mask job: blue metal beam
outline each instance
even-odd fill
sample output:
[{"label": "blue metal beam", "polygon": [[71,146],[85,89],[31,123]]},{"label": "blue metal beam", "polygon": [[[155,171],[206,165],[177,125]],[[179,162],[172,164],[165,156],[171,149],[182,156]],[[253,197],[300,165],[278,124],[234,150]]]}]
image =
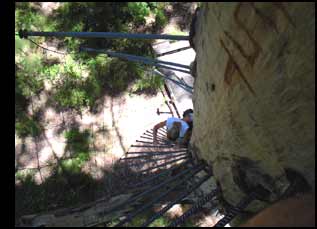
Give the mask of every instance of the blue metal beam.
[{"label": "blue metal beam", "polygon": [[155,73],[161,76],[167,80],[168,80],[174,83],[185,90],[186,91],[190,93],[191,94],[193,94],[193,88],[188,85],[185,83],[177,81],[173,79],[168,76],[167,76],[159,71],[158,70],[154,70]]},{"label": "blue metal beam", "polygon": [[[144,61],[153,63],[157,63],[161,64],[170,65],[183,68],[190,69],[190,66],[176,63],[172,62],[164,61],[161,60],[144,57],[129,54],[114,52],[112,51],[102,50],[103,53],[104,51],[107,55],[115,57],[124,58],[129,58]],[[89,48],[86,48],[87,51],[88,51]],[[84,51],[85,49],[85,48],[83,49]],[[94,49],[89,49],[92,50]]]},{"label": "blue metal beam", "polygon": [[[118,53],[110,51],[104,50],[95,49],[91,48],[81,48],[81,51],[93,52],[97,53],[101,53],[106,54],[112,57],[116,57],[128,60],[128,61],[139,62],[140,62],[144,64],[155,66],[160,68],[164,68],[182,72],[190,74],[190,71],[172,67],[169,67],[172,66],[178,66],[176,67],[184,66],[188,67],[188,66],[170,62],[163,61],[164,63],[161,62],[161,61],[143,57],[131,55],[123,53]],[[170,66],[168,66],[167,67],[167,63],[170,65]]]},{"label": "blue metal beam", "polygon": [[26,38],[29,36],[34,36],[55,37],[68,37],[89,38],[118,38],[137,39],[157,39],[178,40],[189,40],[189,36],[179,35],[156,34],[135,34],[131,33],[109,32],[36,32],[32,31],[20,30],[18,35],[22,38]]}]

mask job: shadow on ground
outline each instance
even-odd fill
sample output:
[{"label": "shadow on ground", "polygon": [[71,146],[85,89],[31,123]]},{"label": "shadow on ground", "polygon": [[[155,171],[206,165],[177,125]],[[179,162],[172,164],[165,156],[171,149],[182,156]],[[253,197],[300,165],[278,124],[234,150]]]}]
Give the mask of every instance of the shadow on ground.
[{"label": "shadow on ground", "polygon": [[[105,168],[101,168],[102,174],[98,179],[82,170],[82,166],[90,160],[89,138],[91,137],[87,131],[81,130],[80,125],[74,117],[59,123],[54,133],[58,135],[66,132],[65,158],[57,155],[45,131],[50,128],[43,123],[43,114],[50,107],[57,115],[75,110],[72,106],[62,106],[54,101],[56,94],[56,89],[62,92],[60,98],[67,98],[72,96],[72,92],[81,92],[87,96],[84,105],[88,106],[93,114],[99,114],[102,110],[106,96],[113,98],[119,96],[142,74],[143,68],[133,63],[129,63],[116,59],[101,58],[90,62],[89,67],[91,74],[88,80],[83,83],[75,80],[66,82],[62,82],[53,90],[48,92],[48,99],[43,106],[34,111],[32,115],[27,111],[31,103],[30,99],[24,96],[19,85],[15,85],[16,104],[15,111],[16,123],[20,123],[16,129],[21,141],[21,154],[16,159],[15,212],[16,225],[19,218],[23,215],[49,211],[60,208],[73,206],[95,200],[101,197],[109,198],[114,195],[132,190],[127,188],[127,184],[146,177],[126,168],[126,163],[118,162]],[[70,47],[70,50],[76,50],[81,45],[86,45],[92,48],[111,48],[115,47],[117,51],[122,51],[137,55],[152,56],[151,44],[147,42],[141,42],[137,45],[132,41],[108,41],[104,39],[88,40],[82,43],[76,43],[73,39],[64,40],[64,46]],[[107,18],[118,14],[111,12],[105,14],[99,10],[98,4],[91,13],[86,17],[83,31],[124,31],[124,28],[120,28],[120,23],[110,24]],[[79,24],[76,18],[80,15],[85,15],[88,9],[83,6],[72,11],[68,18],[62,16],[65,11],[54,15],[60,18],[60,29],[69,31]],[[36,166],[24,173],[16,169],[22,164],[19,157],[27,155],[26,160],[36,160]],[[48,165],[41,165],[38,151],[45,146],[53,153]],[[74,57],[83,62],[90,61],[94,55],[78,53]],[[115,113],[112,111],[113,124],[122,148],[126,151],[123,145],[121,136],[116,124]],[[42,64],[47,67],[60,64],[57,60],[44,60]],[[34,175],[38,171],[41,182],[36,181]],[[97,18],[95,12],[99,12]],[[98,21],[92,21],[93,17]],[[32,140],[31,144],[26,140]],[[35,154],[29,154],[33,150]],[[76,109],[80,116],[81,112]]]},{"label": "shadow on ground", "polygon": [[[82,171],[80,163],[80,157],[74,160],[60,160],[53,166],[49,177],[44,180],[40,185],[36,183],[32,174],[21,175],[17,177],[18,181],[15,187],[15,194],[16,198],[15,205],[15,213],[16,225],[19,225],[21,216],[30,214],[39,213],[50,212],[61,208],[74,207],[102,198],[106,200],[117,195],[127,193],[137,194],[145,190],[162,181],[168,177],[173,176],[182,170],[186,164],[177,164],[187,158],[186,149],[178,149],[182,152],[177,152],[164,142],[164,133],[160,134],[159,140],[161,144],[159,148],[153,146],[151,141],[144,141],[152,138],[150,132],[143,134],[143,141],[137,141],[138,143],[129,151],[125,157],[108,167],[108,169],[102,168],[102,176],[96,179]],[[87,134],[76,129],[70,134],[69,139],[74,141],[68,144],[68,149],[77,152],[81,152],[85,150],[86,145],[77,145],[76,141],[80,138],[87,138]],[[152,207],[145,213],[135,218],[129,225],[136,225],[144,221],[150,213],[155,213]],[[140,202],[136,203],[135,207],[140,207],[140,204],[147,202],[153,197],[157,196],[162,191],[159,189],[153,191],[152,195],[144,198]],[[160,203],[168,202],[176,194],[171,194],[162,199]],[[174,191],[180,191],[184,189],[183,185]],[[164,218],[161,223],[166,223],[169,221]]]},{"label": "shadow on ground", "polygon": [[19,182],[15,186],[15,216],[16,224],[19,224],[19,218],[24,215],[50,211],[56,209],[74,206],[92,201],[102,197],[106,198],[117,194],[124,191],[124,183],[122,183],[122,176],[120,173],[120,165],[114,165],[112,171],[105,170],[102,178],[99,180],[92,178],[91,175],[83,173],[77,165],[68,161],[59,161],[56,165],[52,167],[51,175],[42,182],[44,183],[38,184],[34,181],[34,177],[30,174],[19,178]]}]

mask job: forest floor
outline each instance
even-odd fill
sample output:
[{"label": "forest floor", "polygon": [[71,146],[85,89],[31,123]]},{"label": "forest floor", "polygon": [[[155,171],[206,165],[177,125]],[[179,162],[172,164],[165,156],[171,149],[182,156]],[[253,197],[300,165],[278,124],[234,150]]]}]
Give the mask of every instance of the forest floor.
[{"label": "forest floor", "polygon": [[[165,105],[163,95],[159,92],[155,95],[147,95],[141,94],[137,95],[129,93],[130,89],[115,97],[105,95],[100,101],[102,109],[97,112],[91,112],[87,110],[80,115],[71,110],[62,112],[57,111],[47,105],[48,99],[50,95],[45,90],[38,96],[33,98],[28,110],[31,115],[36,110],[41,110],[41,124],[45,127],[42,136],[35,138],[32,137],[20,138],[16,136],[15,146],[16,162],[16,169],[20,170],[27,169],[34,169],[38,170],[35,174],[36,180],[39,184],[44,179],[47,172],[41,174],[40,170],[43,166],[48,171],[47,165],[58,158],[62,158],[67,156],[67,152],[66,147],[67,143],[63,133],[78,126],[80,133],[87,129],[94,137],[91,144],[95,153],[88,164],[92,164],[100,166],[106,166],[106,164],[121,157],[138,136],[158,122],[167,118],[169,114],[161,114],[159,117],[156,113],[157,107],[162,111],[167,111],[168,107]],[[188,33],[188,26],[181,31],[180,21],[181,17],[177,16],[171,16],[170,21],[164,29],[164,33],[175,32]],[[45,15],[49,15],[52,11],[58,7],[60,3],[40,3],[39,8]],[[63,52],[65,50],[59,50],[56,43],[52,42],[45,42],[41,45],[50,49]],[[57,58],[63,61],[63,55],[51,52],[47,52],[47,57],[52,59]],[[180,57],[184,53],[179,53],[164,57],[163,60],[172,60],[176,57]],[[45,85],[48,89],[50,84],[46,82]],[[188,9],[193,11],[192,6]],[[193,58],[189,56],[190,61]],[[172,45],[169,49],[173,49]]]},{"label": "forest floor", "polygon": [[[87,110],[83,111],[81,115],[70,110],[62,112],[57,111],[46,104],[51,94],[44,90],[39,97],[34,97],[28,110],[30,114],[36,110],[41,110],[41,116],[40,121],[44,129],[40,136],[36,137],[29,137],[21,138],[16,135],[15,142],[16,191],[16,216],[20,216],[26,214],[35,213],[36,209],[24,202],[22,205],[18,202],[23,198],[31,199],[28,201],[34,201],[32,195],[36,195],[32,187],[39,187],[46,184],[56,170],[56,166],[62,161],[71,157],[69,150],[69,143],[65,137],[65,132],[75,130],[79,136],[86,136],[85,133],[89,133],[89,140],[87,143],[90,150],[90,156],[89,160],[85,162],[81,169],[82,173],[97,181],[105,178],[105,171],[110,171],[114,163],[127,152],[130,146],[144,131],[152,128],[155,124],[164,120],[170,115],[166,114],[156,115],[157,107],[162,111],[168,111],[163,95],[159,91],[156,95],[132,94],[128,90],[117,96],[113,96],[105,95],[99,102],[101,108],[96,112],[92,112]],[[191,13],[187,15],[170,15],[170,22],[164,29],[164,33],[188,33],[190,24],[184,25],[184,22],[191,20],[190,14],[194,12],[195,6],[191,5],[186,6]],[[43,3],[38,5],[45,15],[49,15],[53,9],[59,7],[58,3]],[[31,173],[33,177],[32,184],[21,183],[19,177],[24,176]],[[52,50],[64,51],[56,48],[56,44],[52,43],[43,43],[42,45]],[[52,209],[60,207],[58,203],[52,203],[44,209]],[[63,192],[60,187],[51,188],[52,195],[56,192]],[[63,57],[53,53],[47,53],[53,58],[58,58],[62,59]],[[46,87],[51,86],[46,83]],[[23,192],[23,197],[17,195],[22,195]]]}]

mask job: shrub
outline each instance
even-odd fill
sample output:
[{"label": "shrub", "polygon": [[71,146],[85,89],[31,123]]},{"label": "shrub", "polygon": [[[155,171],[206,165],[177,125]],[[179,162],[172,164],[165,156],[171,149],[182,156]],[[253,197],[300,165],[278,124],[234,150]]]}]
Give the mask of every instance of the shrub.
[{"label": "shrub", "polygon": [[[43,87],[43,80],[39,74],[41,70],[42,57],[40,54],[36,53],[31,53],[27,55],[23,54],[16,54],[15,62],[16,72],[15,70],[16,80],[17,81],[16,85],[24,96],[28,97],[33,96],[39,93]],[[20,44],[20,49],[26,48],[21,42]]]},{"label": "shrub", "polygon": [[40,31],[46,30],[51,31],[55,30],[56,26],[56,23],[45,16],[33,6],[34,3],[26,2],[18,2],[16,3],[15,16],[15,25],[16,31],[22,29]]},{"label": "shrub", "polygon": [[41,132],[41,128],[37,121],[34,120],[34,118],[28,116],[23,113],[20,113],[16,119],[15,125],[15,129],[18,136],[23,137],[29,136],[29,135],[34,137],[39,136],[39,135]]},{"label": "shrub", "polygon": [[66,85],[58,90],[54,97],[60,107],[65,108],[75,109],[79,111],[81,111],[83,107],[87,106],[89,102],[86,98],[87,96],[84,90],[74,88],[72,87],[76,87],[76,84],[67,83]]},{"label": "shrub", "polygon": [[20,181],[26,183],[30,183],[34,181],[34,179],[35,171],[33,170],[26,169],[24,170],[20,170],[15,173],[15,178]]},{"label": "shrub", "polygon": [[139,93],[156,94],[158,90],[162,85],[163,87],[163,79],[159,76],[149,72],[145,72],[136,82],[132,90],[133,93]]},{"label": "shrub", "polygon": [[55,92],[53,98],[61,108],[68,108],[75,109],[79,111],[88,106],[89,104],[89,96],[85,90],[84,85],[86,79],[83,77],[84,73],[85,67],[84,65],[76,62],[69,56],[68,56],[65,63],[60,70],[53,68],[52,70],[49,68],[46,72],[50,73],[50,71],[59,71],[61,73],[59,77],[54,79],[55,85]]},{"label": "shrub", "polygon": [[78,128],[74,128],[70,130],[65,132],[64,135],[66,139],[67,143],[65,150],[70,152],[72,158],[70,159],[63,160],[61,167],[62,170],[74,173],[80,172],[82,167],[86,161],[88,161],[90,157],[89,152],[90,154],[90,135],[89,130],[79,131],[79,129]]},{"label": "shrub", "polygon": [[127,12],[131,14],[134,22],[138,25],[146,23],[145,22],[145,17],[149,15],[150,11],[150,8],[147,2],[129,2],[127,8],[128,9]]},{"label": "shrub", "polygon": [[162,28],[167,24],[168,20],[163,11],[164,10],[159,10],[156,15],[155,18],[155,23],[158,28]]},{"label": "shrub", "polygon": [[[72,38],[64,38],[62,44],[66,45],[69,51],[74,51],[75,54],[67,55],[65,64],[50,64],[44,57],[38,50],[42,51],[33,44],[16,37],[16,64],[18,68],[16,76],[16,96],[25,104],[31,96],[39,94],[43,88],[45,80],[50,80],[54,88],[52,98],[60,108],[64,109],[68,108],[80,111],[84,108],[93,107],[96,101],[104,93],[111,95],[116,95],[127,89],[128,85],[138,78],[137,87],[139,91],[155,86],[158,82],[155,78],[146,83],[147,78],[142,76],[148,67],[126,61],[89,53],[78,52],[79,46],[86,46],[94,48],[111,49],[118,51],[143,56],[154,57],[150,40],[142,40],[116,39],[87,39],[83,40]],[[151,2],[125,2],[119,3],[111,2],[107,3],[91,2],[69,3],[64,3],[54,12],[52,17],[45,17],[35,8],[33,3],[16,3],[16,28],[21,28],[38,30],[87,31],[105,31],[130,32],[144,22],[144,18],[152,11],[156,15],[158,24],[163,25],[165,21],[161,3]],[[35,41],[40,43],[40,39]],[[23,110],[19,108],[15,110]]]},{"label": "shrub", "polygon": [[89,151],[90,139],[90,135],[89,130],[85,130],[81,132],[78,128],[74,128],[70,130],[65,132],[65,134],[64,134],[67,141],[66,151],[67,150],[73,152],[73,156],[78,156],[82,159],[84,159],[86,158],[82,155],[80,154],[87,154]]},{"label": "shrub", "polygon": [[61,163],[61,167],[59,170],[60,174],[63,171],[69,173],[80,173],[83,165],[85,164],[85,162],[89,160],[89,155],[86,153],[80,153],[77,157],[70,159],[63,160]]}]

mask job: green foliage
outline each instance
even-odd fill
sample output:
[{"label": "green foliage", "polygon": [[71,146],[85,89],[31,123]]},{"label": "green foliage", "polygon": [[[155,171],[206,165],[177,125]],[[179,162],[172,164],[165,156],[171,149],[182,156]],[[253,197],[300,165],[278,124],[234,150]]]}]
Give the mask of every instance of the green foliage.
[{"label": "green foliage", "polygon": [[16,31],[22,29],[40,31],[46,30],[50,31],[54,30],[56,25],[55,22],[50,20],[42,14],[35,8],[34,3],[26,2],[16,2],[15,17],[15,25]]},{"label": "green foliage", "polygon": [[[87,78],[79,77],[75,79],[68,77],[70,71],[65,67],[63,71],[54,66],[47,69],[45,72],[52,80],[57,72],[62,76],[60,81],[57,76],[54,82],[60,82],[55,86],[56,92],[53,98],[60,107],[80,110],[85,107],[92,108],[95,104],[96,100],[104,94],[116,95],[125,90],[129,84],[142,75],[143,70],[138,64],[120,60],[113,58],[108,58],[103,55],[98,55],[83,53],[76,53],[73,58],[87,67],[89,73]],[[68,31],[74,31],[78,30],[87,31],[105,31],[128,32],[130,23],[133,25],[131,29],[140,24],[144,18],[150,11],[148,4],[144,2],[114,3],[64,3],[56,12],[54,17],[59,30]],[[151,41],[139,41],[124,39],[87,39],[83,41],[79,39],[65,38],[64,43],[69,51],[78,51],[80,45],[95,48],[109,49],[144,56],[153,56]],[[76,18],[76,20],[69,20],[69,18]]]},{"label": "green foliage", "polygon": [[23,69],[23,74],[26,75],[34,75],[38,73],[40,68],[41,68],[41,55],[40,55],[36,53],[30,53],[30,54],[26,56],[22,59],[18,63],[22,65]]},{"label": "green foliage", "polygon": [[59,173],[63,173],[61,172],[66,171],[69,173],[80,173],[81,171],[81,169],[84,164],[88,159],[85,159],[90,157],[87,157],[87,154],[82,153],[79,155],[84,155],[86,156],[79,157],[73,158],[75,159],[70,159],[64,160],[61,162],[61,166],[59,170]]},{"label": "green foliage", "polygon": [[[161,78],[145,75],[147,67],[114,58],[108,58],[103,55],[92,56],[85,53],[77,54],[73,56],[67,55],[66,62],[62,64],[47,64],[42,51],[33,44],[16,36],[15,41],[16,66],[15,87],[15,104],[16,130],[19,136],[37,136],[40,132],[39,126],[35,119],[21,114],[26,113],[26,109],[31,98],[38,95],[44,89],[44,81],[50,81],[53,86],[53,99],[60,109],[73,109],[80,111],[85,108],[91,108],[95,106],[96,102],[103,94],[116,95],[127,89],[130,83],[136,81],[132,92],[139,93],[155,93],[161,84]],[[46,17],[36,8],[34,3],[23,3],[16,3],[15,19],[16,30],[21,28],[29,30],[50,30],[59,29],[73,31],[127,31],[131,22],[134,27],[144,23],[144,18],[151,12],[155,15],[157,23],[162,26],[165,22],[162,4],[154,2],[149,3],[143,2],[115,3],[63,3],[53,17]],[[115,50],[143,56],[153,57],[153,53],[150,41],[135,42],[135,40],[121,39],[110,40],[92,39],[83,43],[81,39],[65,38],[64,40],[68,50],[77,50],[80,45],[91,44],[96,47],[110,47]],[[69,18],[76,18],[76,20],[69,20]],[[41,38],[35,42],[41,42]]]},{"label": "green foliage", "polygon": [[[101,88],[106,89],[107,93],[111,95],[116,95],[123,91],[128,87],[129,83],[140,77],[143,73],[143,68],[139,65],[135,63],[131,62],[124,61],[116,58],[109,58],[102,55],[98,55],[95,59],[91,59],[88,63],[89,68],[92,70],[91,73],[92,78],[90,80],[90,84],[87,84],[87,91],[93,92],[92,91],[93,88],[96,92],[96,89],[101,91]],[[99,85],[99,88],[96,86]]]},{"label": "green foliage", "polygon": [[34,170],[30,170],[26,169],[24,170],[20,170],[15,173],[15,178],[21,182],[27,182],[25,183],[33,182],[34,180],[35,171]]},{"label": "green foliage", "polygon": [[[87,17],[91,17],[93,13],[96,9],[96,3],[92,2],[64,2],[56,11],[54,16],[53,17],[56,22],[58,30],[69,31],[77,30],[81,27],[85,25],[85,20]],[[61,18],[59,17],[64,17],[65,18]],[[73,19],[74,20],[69,20],[69,19]],[[85,16],[86,13],[86,18]]]},{"label": "green foliage", "polygon": [[118,45],[118,48],[115,50],[119,52],[124,52],[130,54],[136,55],[149,57],[153,57],[153,49],[152,51],[151,41],[147,40],[146,40],[139,42],[134,41],[136,40],[126,39],[122,39]]},{"label": "green foliage", "polygon": [[17,79],[15,82],[15,119],[16,119],[22,114],[26,111],[29,101],[27,97],[23,95],[22,91],[18,84]]},{"label": "green foliage", "polygon": [[147,2],[128,2],[127,11],[129,13],[132,15],[134,21],[138,24],[144,24],[145,22],[145,17],[149,15],[150,11],[150,8]]},{"label": "green foliage", "polygon": [[[155,213],[152,209],[140,214],[139,214],[135,217],[134,217],[132,221],[128,223],[127,224],[128,227],[140,227],[140,225],[141,225]],[[149,227],[164,227],[168,226],[171,221],[167,218],[168,217],[163,216],[161,217],[160,217],[150,224]]]},{"label": "green foliage", "polygon": [[161,29],[168,23],[168,19],[166,15],[165,14],[165,8],[166,4],[170,4],[169,3],[163,2],[152,2],[148,4],[152,5],[151,6],[152,11],[155,17],[155,22],[154,27],[156,30],[160,30]]},{"label": "green foliage", "polygon": [[118,219],[114,219],[108,222],[107,223],[106,227],[113,227],[121,221]]},{"label": "green foliage", "polygon": [[83,65],[76,62],[69,56],[68,56],[64,65],[59,69],[53,65],[53,66],[45,70],[46,74],[53,74],[56,72],[60,72],[59,77],[55,77],[49,76],[56,83],[55,88],[55,93],[53,98],[61,108],[72,108],[77,110],[81,110],[84,107],[88,106],[89,102],[88,96],[84,88],[85,79],[83,76],[85,69]]},{"label": "green foliage", "polygon": [[[76,87],[76,85],[74,84],[66,83],[64,87],[60,88],[57,92],[53,97],[53,98],[57,103],[57,109],[62,110],[72,109],[78,111],[76,112],[81,112],[87,105],[86,95],[85,92],[79,89],[73,88],[71,87]],[[71,88],[73,89],[68,89]]]},{"label": "green foliage", "polygon": [[66,151],[70,151],[74,153],[72,155],[80,158],[80,160],[88,160],[89,157],[86,157],[82,154],[87,154],[89,151],[90,139],[90,135],[89,130],[85,130],[81,132],[78,128],[74,128],[70,130],[65,132],[65,137],[67,141]]},{"label": "green foliage", "polygon": [[[22,52],[18,52],[20,53],[16,53],[15,63],[16,71],[16,86],[18,91],[24,96],[28,97],[36,95],[40,92],[43,87],[43,80],[40,76],[42,57],[39,53],[32,53],[26,54]],[[18,47],[16,47],[16,51],[25,49],[29,48],[27,47],[24,42],[20,42],[20,38],[16,38],[17,43]]]},{"label": "green foliage", "polygon": [[162,28],[168,23],[168,19],[167,18],[162,10],[158,11],[157,12],[157,13],[155,17],[155,21],[156,25],[158,28]]},{"label": "green foliage", "polygon": [[163,86],[164,81],[163,80],[161,77],[155,74],[146,72],[137,80],[132,89],[132,92],[135,93],[141,93],[153,94],[157,93],[158,89]]},{"label": "green foliage", "polygon": [[148,226],[152,227],[167,227],[171,221],[165,217],[161,217],[157,219],[155,221]]},{"label": "green foliage", "polygon": [[39,135],[41,131],[40,127],[38,123],[34,118],[27,115],[26,110],[31,97],[39,94],[43,88],[44,83],[43,79],[40,74],[41,64],[42,60],[40,55],[37,53],[31,53],[26,55],[25,51],[31,47],[27,43],[16,37],[16,45],[15,78],[15,129],[17,134],[21,137],[32,136],[34,137]]},{"label": "green foliage", "polygon": [[41,132],[41,128],[37,121],[34,118],[30,117],[24,113],[20,113],[19,115],[16,115],[15,129],[18,136],[23,137],[29,136],[29,135],[34,137],[39,136],[39,135]]},{"label": "green foliage", "polygon": [[[37,120],[33,117],[27,115],[27,108],[31,99],[31,97],[36,96],[43,90],[45,77],[42,77],[43,65],[43,54],[39,52],[36,46],[28,41],[15,36],[15,128],[16,132],[20,137],[33,136],[33,137],[38,136],[41,132],[41,128]],[[20,29],[35,30],[39,30],[50,29],[52,25],[46,19],[40,12],[33,7],[31,3],[16,3],[15,20],[16,31]]]},{"label": "green foliage", "polygon": [[44,75],[47,80],[51,80],[53,83],[55,79],[59,77],[59,75],[63,70],[63,65],[57,64],[52,64],[54,65],[47,66],[43,66],[42,71],[42,75]]},{"label": "green foliage", "polygon": [[[131,14],[127,13],[127,3],[123,2],[69,2],[67,3],[63,3],[61,7],[57,9],[55,16],[53,17],[57,24],[57,29],[61,31],[105,31],[128,32],[128,23],[133,22],[133,18]],[[80,44],[88,47],[97,48],[111,48],[118,47],[116,39],[88,39],[79,42],[79,39],[69,38],[62,39],[71,51],[76,51],[77,53]],[[82,58],[79,54],[77,57]]]},{"label": "green foliage", "polygon": [[127,87],[129,83],[130,82],[138,77],[141,71],[141,68],[136,64],[131,62],[127,62],[117,59],[113,58],[115,59],[112,59],[110,64],[109,67],[109,73],[107,76],[107,81],[108,85],[105,85],[110,89],[112,94],[115,94],[117,90],[118,91],[124,91]]},{"label": "green foliage", "polygon": [[69,151],[71,154],[71,159],[67,159],[62,161],[60,167],[58,171],[60,173],[65,172],[65,171],[69,173],[78,173],[80,172],[82,167],[85,163],[87,161],[90,159],[90,147],[91,137],[89,131],[89,130],[80,131],[77,127],[75,127],[64,133],[66,140],[67,145],[66,146],[65,151]]},{"label": "green foliage", "polygon": [[20,56],[23,51],[26,52],[30,47],[30,42],[26,40],[22,39],[21,39],[17,36],[15,36],[15,53],[16,57],[15,55],[16,62]]},{"label": "green foliage", "polygon": [[[56,12],[54,19],[57,24],[57,30],[64,31],[75,31],[79,30],[84,31],[91,31],[136,32],[135,29],[136,29],[145,22],[145,16],[148,16],[150,12],[150,8],[147,2],[93,2],[85,3],[69,2],[63,4]],[[148,48],[150,50],[149,41],[138,40],[136,43],[135,40],[113,39],[86,39],[79,42],[79,39],[69,38],[64,38],[63,40],[68,49],[72,51],[78,51],[80,45],[93,48],[110,49],[120,51],[124,50],[128,51],[132,54],[142,54],[149,55]],[[141,49],[142,53],[139,48],[135,48],[131,51],[131,47],[135,46],[143,45],[147,49]],[[76,57],[87,59],[87,55],[76,55]]]},{"label": "green foliage", "polygon": [[[137,64],[116,59],[109,59],[106,57],[100,55],[90,60],[85,65],[81,65],[72,61],[66,62],[62,70],[53,66],[45,70],[46,74],[51,75],[52,73],[59,72],[61,76],[60,78],[55,78],[51,77],[56,84],[53,98],[61,108],[69,108],[81,111],[84,107],[91,108],[95,105],[96,100],[102,95],[103,90],[106,90],[108,94],[115,95],[125,90],[131,81],[139,77],[143,70]],[[82,76],[86,73],[86,77]]]},{"label": "green foliage", "polygon": [[[59,45],[66,47],[67,51],[75,51],[75,54],[67,55],[65,62],[60,64],[48,61],[40,48],[28,41],[15,36],[15,126],[16,132],[20,137],[31,136],[38,136],[42,130],[37,118],[27,115],[26,111],[31,99],[40,94],[44,87],[44,83],[50,82],[52,86],[52,99],[62,108],[69,108],[80,110],[87,107],[91,108],[102,95],[107,94],[112,96],[117,95],[128,88],[131,82],[136,82],[137,92],[157,88],[160,83],[160,79],[153,77],[147,77],[144,73],[148,68],[137,64],[113,58],[109,58],[104,55],[97,55],[77,52],[80,46],[107,49],[143,56],[153,57],[153,52],[150,40],[104,39],[82,39],[66,38],[60,39]],[[166,22],[163,11],[162,3],[152,2],[70,2],[62,3],[60,8],[50,16],[44,16],[35,3],[21,2],[16,4],[15,17],[15,31],[22,29],[38,31],[97,31],[136,32],[145,21],[145,17],[152,13],[156,19],[156,24],[163,27]],[[52,175],[40,185],[36,184],[34,178],[34,172],[29,172],[25,174],[21,172],[16,173],[16,177],[22,184],[16,187],[16,214],[29,214],[55,208],[70,206],[79,202],[96,199],[96,191],[99,186],[91,177],[81,172],[82,167],[90,158],[90,135],[87,130],[83,131],[75,128],[64,133],[67,143],[66,150],[71,153],[72,158],[59,162],[53,169]],[[40,45],[46,38],[32,38]]]},{"label": "green foliage", "polygon": [[[148,67],[114,58],[109,58],[104,55],[97,55],[77,52],[80,45],[96,48],[110,49],[142,56],[153,57],[153,52],[150,40],[138,41],[126,39],[85,39],[63,38],[61,44],[66,46],[68,51],[75,51],[75,54],[67,55],[65,64],[53,63],[44,56],[41,49],[28,41],[15,36],[15,54],[16,69],[15,94],[16,102],[15,106],[17,131],[23,135],[29,134],[34,135],[38,133],[35,122],[19,114],[25,112],[32,97],[39,95],[44,88],[44,83],[48,82],[53,86],[51,92],[54,94],[50,98],[58,108],[81,111],[86,108],[91,109],[97,105],[96,101],[105,94],[115,96],[126,90],[131,83],[135,82],[134,91],[138,93],[153,93],[161,83],[158,77],[144,77]],[[16,3],[15,19],[16,31],[22,28],[27,30],[93,31],[135,32],[139,25],[144,24],[144,18],[151,13],[156,17],[156,24],[162,26],[166,21],[163,11],[165,3],[147,2],[70,2],[64,3],[49,17],[43,15],[36,3],[22,3]],[[36,42],[41,43],[45,38],[38,38]]]},{"label": "green foliage", "polygon": [[75,81],[69,80],[65,80],[63,85],[57,91],[53,98],[57,102],[60,107],[65,108],[75,109],[79,111],[84,107],[86,107],[89,102],[87,98],[86,100],[87,94],[81,89],[76,87],[79,85]]}]

